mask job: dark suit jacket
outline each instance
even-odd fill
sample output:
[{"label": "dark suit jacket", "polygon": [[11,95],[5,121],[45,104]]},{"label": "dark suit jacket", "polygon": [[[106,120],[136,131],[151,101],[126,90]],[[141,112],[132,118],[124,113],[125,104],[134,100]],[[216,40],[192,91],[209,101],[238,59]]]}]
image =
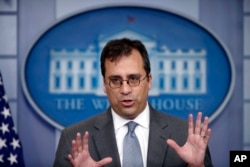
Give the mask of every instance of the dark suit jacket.
[{"label": "dark suit jacket", "polygon": [[[84,135],[84,131],[89,131],[89,150],[91,155],[94,160],[98,161],[106,157],[112,157],[113,160],[111,164],[107,165],[107,167],[120,167],[121,165],[118,153],[111,111],[110,107],[106,112],[84,121],[64,129],[62,132],[56,154],[56,157],[54,163],[54,167],[70,167],[71,165],[67,159],[67,155],[71,152],[71,143],[73,139],[75,139],[77,131]],[[178,118],[159,112],[155,110],[150,106],[150,127],[148,148],[147,167],[183,167],[188,165],[175,153],[176,152],[166,144],[166,140],[170,138],[176,141],[179,145],[183,145],[186,141],[188,133],[188,126],[187,121],[182,120]],[[205,159],[205,166],[213,166],[212,163],[209,151],[207,148]]]}]

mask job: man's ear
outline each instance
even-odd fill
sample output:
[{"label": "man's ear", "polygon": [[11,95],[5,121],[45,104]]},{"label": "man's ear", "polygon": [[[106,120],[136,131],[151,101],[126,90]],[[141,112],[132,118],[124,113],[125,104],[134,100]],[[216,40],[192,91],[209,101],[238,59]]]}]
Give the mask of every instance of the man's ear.
[{"label": "man's ear", "polygon": [[152,85],[152,74],[149,74],[148,76],[148,80],[149,86],[148,84],[149,87],[147,88],[151,89]]},{"label": "man's ear", "polygon": [[103,77],[103,90],[106,95],[107,90],[106,89],[105,79]]}]

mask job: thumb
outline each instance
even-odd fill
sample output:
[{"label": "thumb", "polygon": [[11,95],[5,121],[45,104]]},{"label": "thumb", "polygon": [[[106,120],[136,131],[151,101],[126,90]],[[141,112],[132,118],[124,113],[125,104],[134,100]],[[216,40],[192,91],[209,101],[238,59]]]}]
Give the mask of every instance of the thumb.
[{"label": "thumb", "polygon": [[178,152],[178,151],[180,147],[175,141],[171,139],[167,139],[166,142],[169,146],[177,152]]},{"label": "thumb", "polygon": [[101,167],[111,163],[112,162],[112,158],[110,157],[106,157],[108,158],[105,158],[97,162],[97,166]]}]

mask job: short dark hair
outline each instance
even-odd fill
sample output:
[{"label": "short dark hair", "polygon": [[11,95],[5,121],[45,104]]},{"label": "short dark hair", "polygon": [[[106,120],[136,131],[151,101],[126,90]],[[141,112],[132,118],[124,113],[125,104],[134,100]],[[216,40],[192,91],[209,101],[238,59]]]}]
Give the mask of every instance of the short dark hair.
[{"label": "short dark hair", "polygon": [[127,56],[131,53],[133,49],[136,49],[141,55],[143,62],[144,65],[143,65],[147,75],[149,75],[151,70],[150,63],[147,51],[145,47],[141,41],[137,40],[133,40],[126,38],[121,38],[123,39],[118,39],[110,40],[104,47],[102,51],[100,59],[101,65],[101,72],[103,77],[105,77],[105,60],[108,59],[111,61],[115,61],[119,60],[122,56]]}]

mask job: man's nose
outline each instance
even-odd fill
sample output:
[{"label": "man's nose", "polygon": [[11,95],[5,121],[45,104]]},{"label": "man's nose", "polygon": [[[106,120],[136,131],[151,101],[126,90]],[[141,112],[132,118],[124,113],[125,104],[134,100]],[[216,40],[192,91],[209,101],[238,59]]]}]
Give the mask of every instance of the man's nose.
[{"label": "man's nose", "polygon": [[120,89],[121,93],[127,94],[131,92],[131,89],[132,91],[130,84],[129,86],[128,81],[124,80],[123,79]]}]

